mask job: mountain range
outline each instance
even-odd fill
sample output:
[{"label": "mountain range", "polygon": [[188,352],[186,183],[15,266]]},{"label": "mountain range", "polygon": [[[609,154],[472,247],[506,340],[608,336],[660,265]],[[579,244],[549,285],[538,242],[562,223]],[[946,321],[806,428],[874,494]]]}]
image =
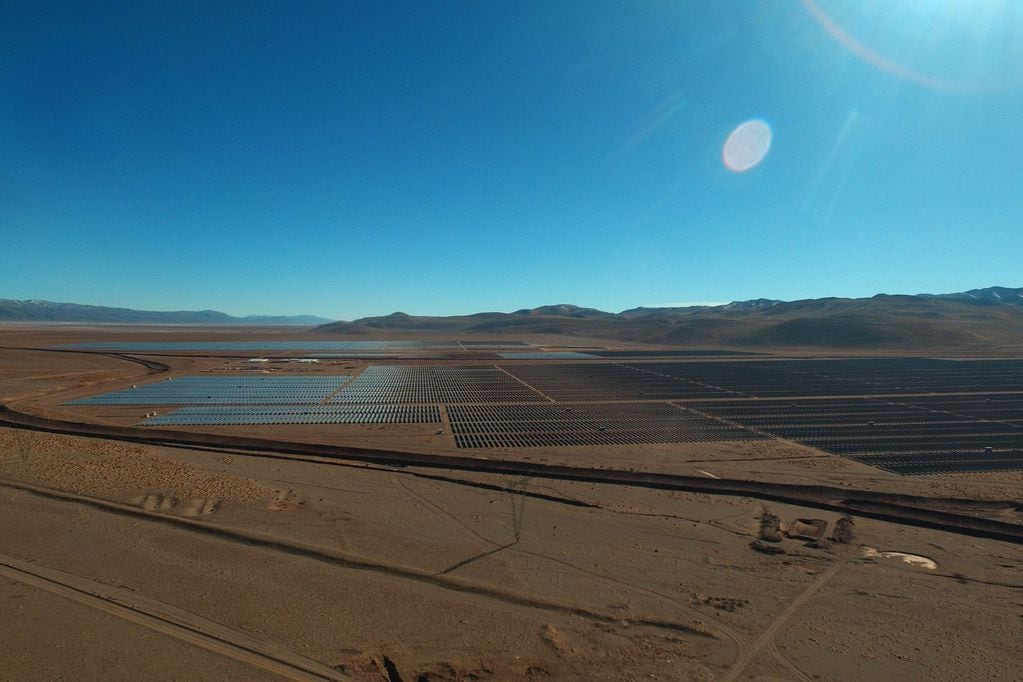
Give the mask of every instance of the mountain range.
[{"label": "mountain range", "polygon": [[337,322],[309,315],[237,317],[213,310],[157,312],[33,300],[27,301],[0,299],[0,321],[208,325],[289,325],[314,327],[311,332],[324,337],[347,335],[379,335],[409,332],[439,332],[463,334],[551,334],[651,344],[751,348],[940,349],[1019,349],[1023,353],[1023,288],[995,287],[946,294],[878,295],[867,298],[826,298],[785,301],[762,298],[714,306],[662,307],[638,307],[615,313],[568,304],[550,305],[507,313],[491,312],[452,316],[414,316],[402,313]]},{"label": "mountain range", "polygon": [[61,322],[138,324],[236,325],[250,325],[254,326],[275,325],[311,326],[332,322],[328,319],[309,315],[283,316],[256,315],[237,317],[213,310],[193,311],[145,311],[122,308],[51,302],[42,300],[22,300],[0,299],[0,321]]},{"label": "mountain range", "polygon": [[401,312],[320,326],[315,331],[324,335],[422,331],[483,334],[500,333],[560,334],[633,342],[734,347],[920,349],[952,348],[969,349],[1023,347],[1023,288],[992,287],[948,294],[878,295],[867,298],[827,298],[786,301],[762,299],[729,303],[725,305],[654,308],[639,307],[615,313],[566,304],[545,306],[508,313],[491,312],[447,317],[411,316]]}]

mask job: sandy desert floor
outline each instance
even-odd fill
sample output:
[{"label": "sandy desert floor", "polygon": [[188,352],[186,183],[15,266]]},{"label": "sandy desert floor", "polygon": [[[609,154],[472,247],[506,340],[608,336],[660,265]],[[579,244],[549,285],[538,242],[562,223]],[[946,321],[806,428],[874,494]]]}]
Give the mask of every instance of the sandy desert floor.
[{"label": "sandy desert floor", "polygon": [[[247,679],[472,680],[1018,679],[1023,665],[1023,545],[854,515],[846,542],[762,541],[764,519],[774,516],[795,534],[796,519],[822,519],[830,537],[842,513],[748,497],[299,457],[239,449],[173,447],[3,427],[0,434],[0,593],[7,617],[0,620],[0,679]],[[1012,473],[900,477],[791,443],[771,442],[522,449],[515,456],[559,464],[645,470],[698,476],[804,483],[991,502],[972,513],[1020,525],[1023,478]],[[95,330],[16,328],[0,336],[0,402],[29,414],[115,425],[137,424],[136,408],[73,410],[63,401],[146,379],[148,368],[113,356],[26,350],[99,335]],[[331,434],[326,427],[292,427],[274,432],[281,438],[441,453],[450,446],[432,433],[359,426]],[[198,357],[151,357],[182,376],[231,361]]]}]

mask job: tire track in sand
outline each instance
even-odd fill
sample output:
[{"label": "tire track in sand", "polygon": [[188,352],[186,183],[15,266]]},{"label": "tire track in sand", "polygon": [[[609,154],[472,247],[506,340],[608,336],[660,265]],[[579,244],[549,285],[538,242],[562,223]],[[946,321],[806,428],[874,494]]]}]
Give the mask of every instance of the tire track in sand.
[{"label": "tire track in sand", "polygon": [[233,659],[247,665],[293,680],[345,680],[350,678],[335,669],[274,643],[257,639],[187,611],[125,589],[103,584],[89,579],[0,553],[0,576],[52,593],[187,643]]},{"label": "tire track in sand", "polygon": [[[771,621],[762,633],[734,664],[729,672],[722,678],[723,682],[730,682],[737,679],[742,675],[758,653],[766,647],[778,656],[776,651],[772,647],[772,640],[777,631],[788,622],[795,613],[844,566],[844,560],[839,560],[818,577],[815,581],[792,601],[781,614]],[[781,663],[792,672],[803,674],[785,659]]]}]

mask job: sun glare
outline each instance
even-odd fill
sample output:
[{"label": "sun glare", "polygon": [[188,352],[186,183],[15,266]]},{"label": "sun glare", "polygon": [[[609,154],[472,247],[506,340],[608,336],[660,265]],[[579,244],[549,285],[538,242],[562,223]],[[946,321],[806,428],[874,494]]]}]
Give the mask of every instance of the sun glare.
[{"label": "sun glare", "polygon": [[737,173],[748,171],[760,164],[766,156],[770,148],[772,140],[772,132],[770,127],[765,121],[758,119],[751,119],[740,124],[728,135],[722,150],[722,161],[726,168]]},{"label": "sun glare", "polygon": [[1023,3],[954,1],[898,2],[877,4],[819,0],[800,0],[804,9],[826,33],[852,55],[880,70],[932,89],[964,93],[1018,86],[1023,71],[1018,44],[1013,32],[1023,19]]}]

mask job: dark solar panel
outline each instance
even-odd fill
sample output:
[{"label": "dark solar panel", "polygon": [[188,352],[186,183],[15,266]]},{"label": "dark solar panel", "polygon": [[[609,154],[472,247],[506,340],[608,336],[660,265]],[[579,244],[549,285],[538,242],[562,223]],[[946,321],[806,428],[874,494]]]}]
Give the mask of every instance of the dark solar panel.
[{"label": "dark solar panel", "polygon": [[593,359],[598,356],[586,353],[571,351],[551,351],[547,352],[539,351],[537,352],[504,352],[497,354],[504,359],[518,359],[522,360],[531,359]]},{"label": "dark solar panel", "polygon": [[[977,394],[970,396],[910,396],[888,399],[846,398],[807,400],[741,400],[692,403],[692,407],[703,413],[901,474],[1004,470],[1023,467],[1019,454],[1023,449],[1023,394]],[[1008,416],[1019,419],[992,418]]]},{"label": "dark solar panel", "polygon": [[332,398],[331,403],[470,403],[546,401],[543,397],[493,366],[412,366],[374,365],[367,368]]},{"label": "dark solar panel", "polygon": [[546,403],[530,405],[460,405],[447,407],[457,447],[464,448],[523,447],[662,443],[682,443],[739,440],[757,440],[763,437],[750,431],[732,426],[665,403],[636,403],[616,405],[579,404],[571,405]]}]

